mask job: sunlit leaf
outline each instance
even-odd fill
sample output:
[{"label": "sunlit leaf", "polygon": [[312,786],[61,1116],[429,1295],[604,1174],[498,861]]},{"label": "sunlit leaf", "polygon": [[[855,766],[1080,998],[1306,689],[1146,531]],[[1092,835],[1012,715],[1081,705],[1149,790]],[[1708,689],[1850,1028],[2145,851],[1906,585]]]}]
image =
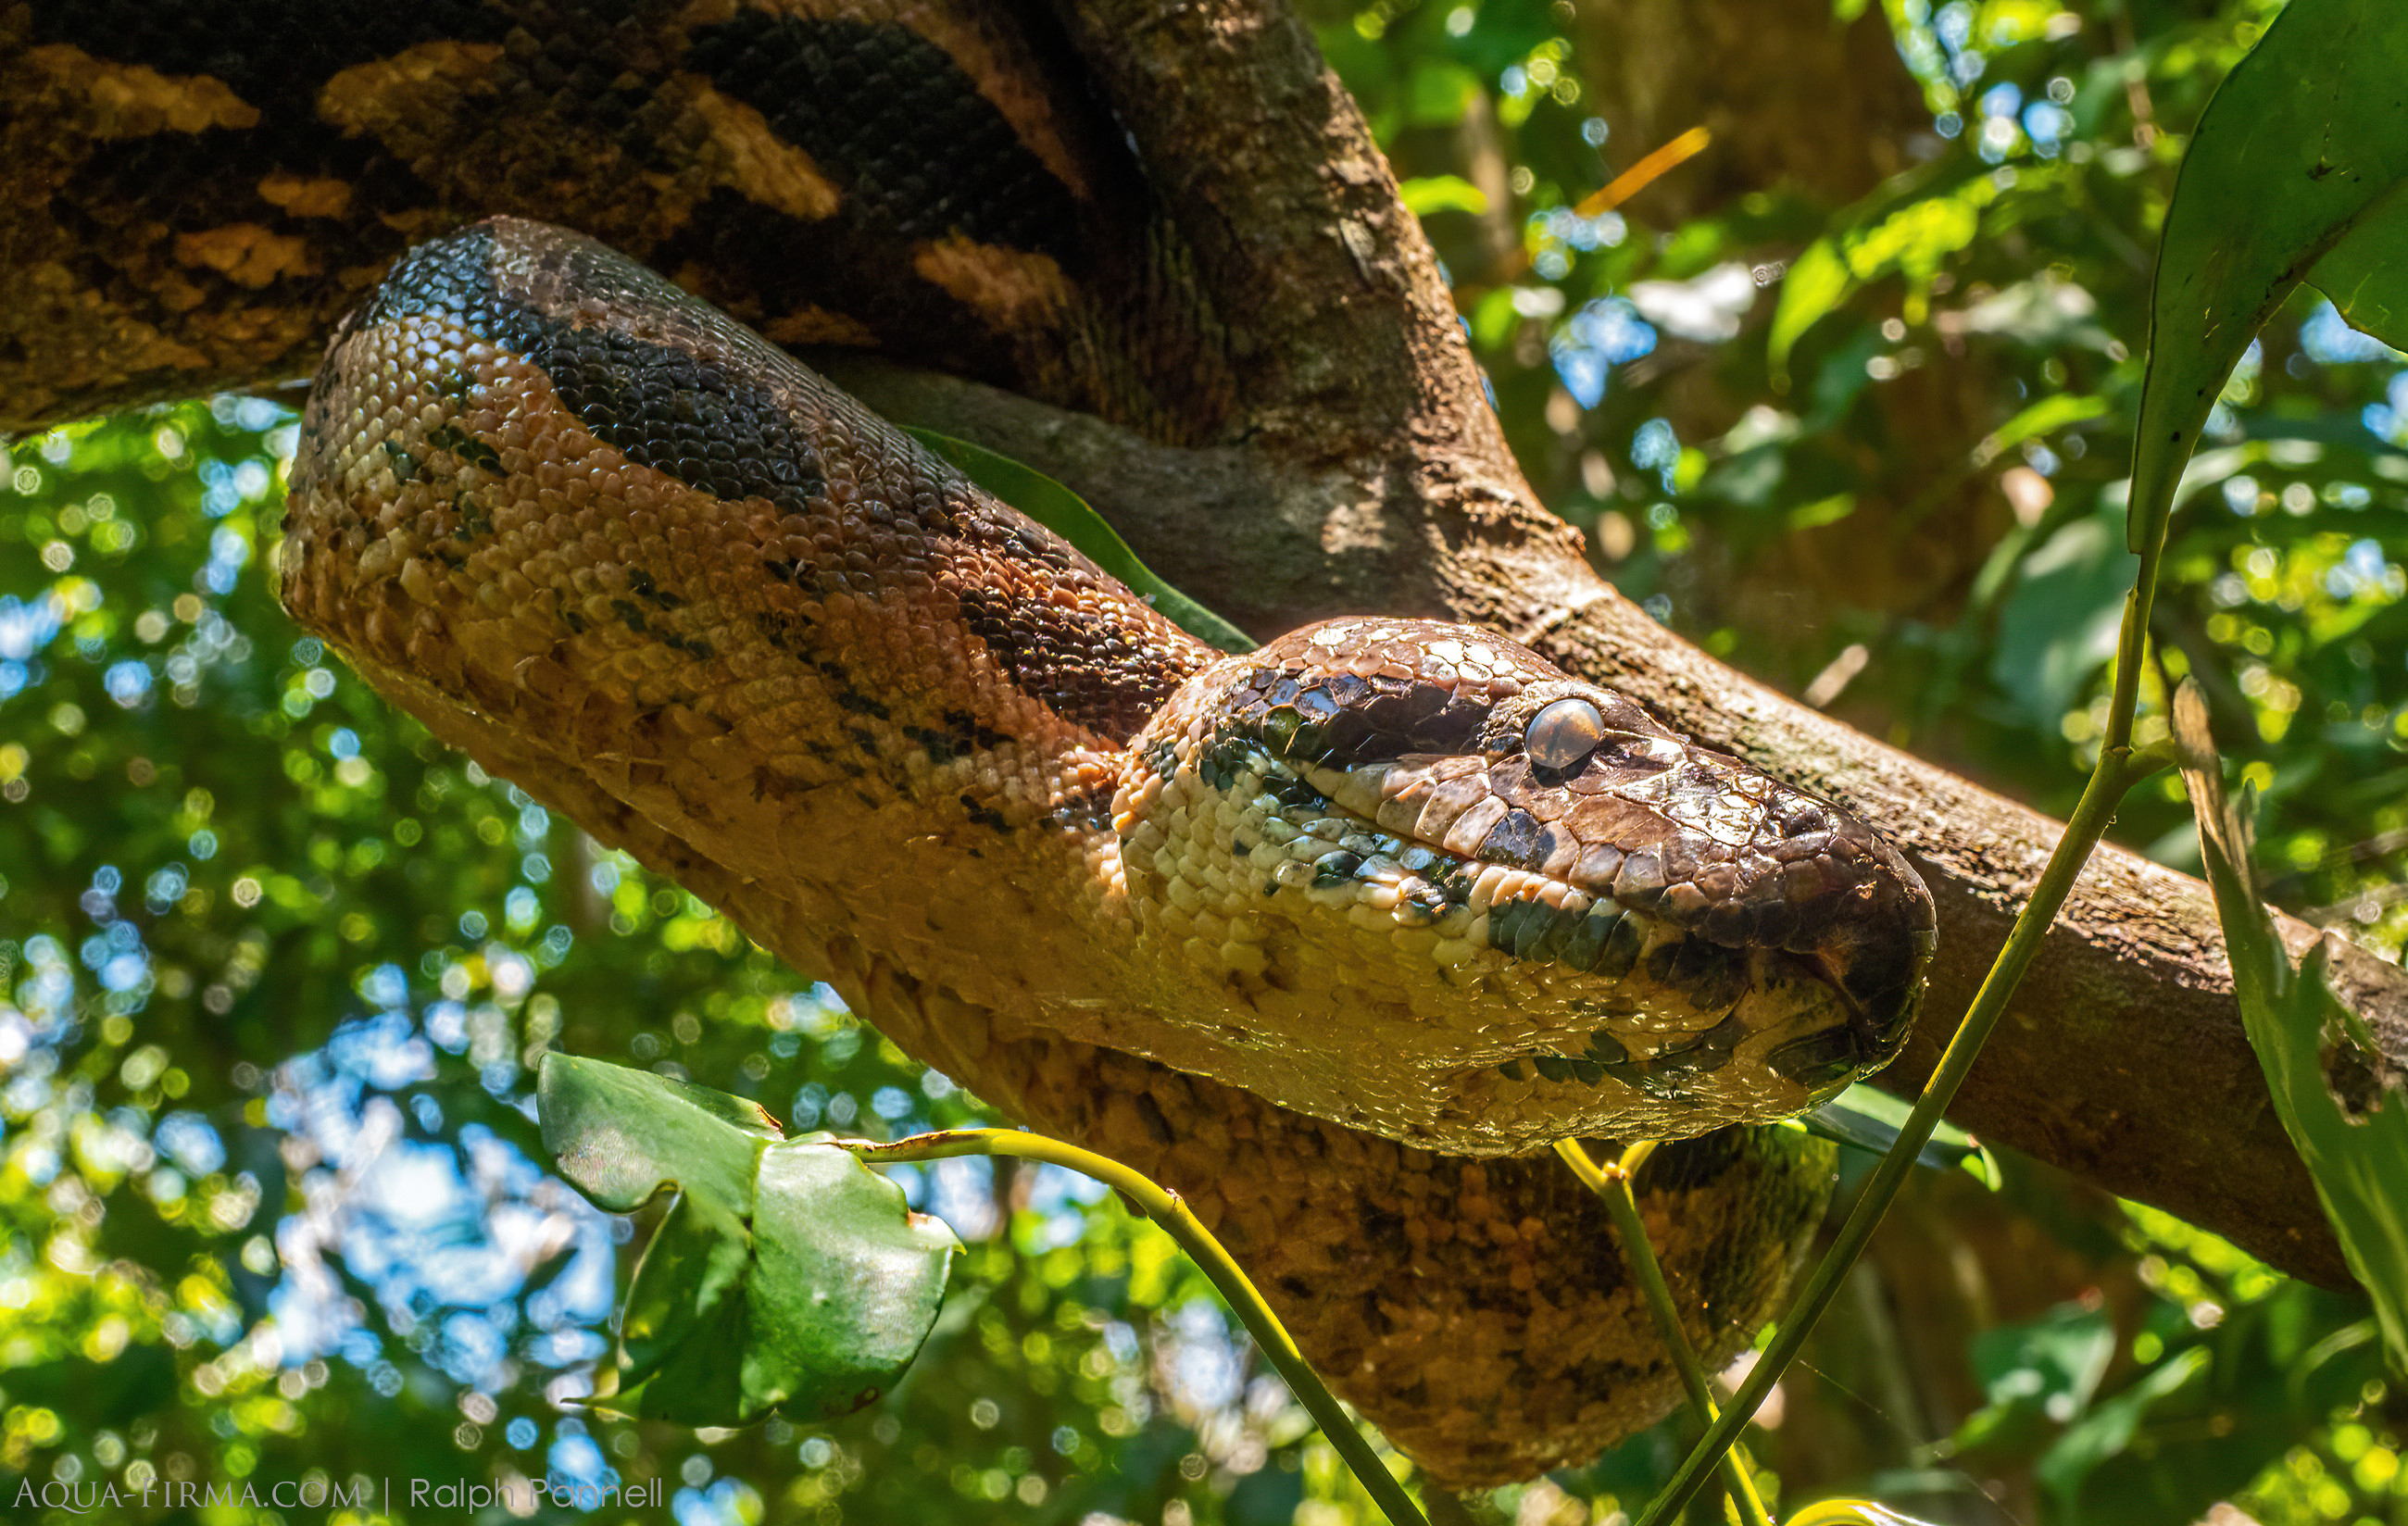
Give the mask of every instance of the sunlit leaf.
[{"label": "sunlit leaf", "polygon": [[2328,295],[2345,321],[2400,349],[2408,347],[2408,201],[2395,188],[2371,207],[2317,262],[2306,279]]},{"label": "sunlit leaf", "polygon": [[[2128,544],[2136,550],[2157,540],[2177,478],[2233,365],[2275,307],[2319,261],[2393,194],[2408,172],[2408,96],[2398,86],[2408,74],[2408,19],[2389,0],[2292,0],[2217,90],[2186,151],[2163,229],[2152,303],[2149,364],[2137,427]],[[2347,291],[2368,285],[2378,264],[2372,246],[2354,249],[2329,278]],[[2369,310],[2388,300],[2369,296]]]},{"label": "sunlit leaf", "polygon": [[[1865,1083],[1856,1083],[1829,1102],[1801,1116],[1800,1122],[1811,1133],[1878,1157],[1894,1144],[1913,1105]],[[2003,1179],[1996,1158],[1973,1136],[1942,1120],[1917,1156],[1918,1163],[1937,1169],[1960,1169],[1995,1190]]]},{"label": "sunlit leaf", "polygon": [[1921,1518],[1909,1516],[1871,1499],[1842,1497],[1814,1502],[1800,1507],[1784,1518],[1787,1526],[1932,1526]]},{"label": "sunlit leaf", "polygon": [[565,1176],[599,1206],[626,1213],[666,1189],[680,1191],[638,1269],[623,1313],[621,1384],[609,1407],[685,1425],[740,1426],[780,1410],[804,1418],[846,1413],[880,1397],[913,1360],[934,1322],[957,1240],[941,1221],[908,1211],[901,1190],[819,1135],[787,1140],[758,1107],[724,1093],[644,1072],[555,1053],[545,1057],[538,1090],[544,1140]]},{"label": "sunlit leaf", "polygon": [[1489,210],[1489,198],[1476,186],[1460,177],[1449,175],[1404,179],[1399,185],[1399,194],[1406,207],[1419,218],[1441,211],[1460,211],[1479,215]]}]

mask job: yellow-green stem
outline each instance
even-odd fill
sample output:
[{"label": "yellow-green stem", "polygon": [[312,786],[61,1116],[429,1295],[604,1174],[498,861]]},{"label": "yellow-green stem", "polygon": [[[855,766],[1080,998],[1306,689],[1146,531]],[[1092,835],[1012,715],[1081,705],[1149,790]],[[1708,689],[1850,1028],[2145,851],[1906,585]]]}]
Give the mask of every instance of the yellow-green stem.
[{"label": "yellow-green stem", "polygon": [[[1627,1256],[1700,1423],[1711,1426],[1718,1416],[1702,1366],[1681,1324],[1677,1308],[1636,1205],[1633,1177],[1654,1148],[1653,1141],[1631,1146],[1612,1166],[1599,1168],[1576,1138],[1556,1141],[1554,1149],[1583,1183],[1599,1197],[1612,1218]],[[1770,1526],[1770,1518],[1756,1488],[1744,1450],[1735,1445],[1723,1459],[1729,1486],[1744,1526]]]},{"label": "yellow-green stem", "polygon": [[1180,1196],[1118,1162],[1042,1135],[1004,1129],[964,1129],[925,1134],[885,1144],[855,1140],[836,1141],[867,1163],[895,1163],[973,1155],[1003,1155],[1054,1163],[1084,1174],[1113,1187],[1172,1236],[1207,1275],[1359,1481],[1396,1526],[1428,1526],[1426,1518],[1304,1359],[1270,1308],[1221,1244],[1197,1220]]}]

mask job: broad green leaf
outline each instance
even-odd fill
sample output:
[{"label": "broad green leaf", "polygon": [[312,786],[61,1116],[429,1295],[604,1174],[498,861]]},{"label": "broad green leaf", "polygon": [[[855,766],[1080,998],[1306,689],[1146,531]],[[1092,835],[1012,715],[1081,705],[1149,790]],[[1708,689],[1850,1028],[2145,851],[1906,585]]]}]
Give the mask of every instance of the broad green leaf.
[{"label": "broad green leaf", "polygon": [[684,1425],[741,1426],[781,1409],[802,1419],[852,1411],[882,1395],[915,1357],[937,1316],[956,1240],[941,1221],[908,1211],[900,1190],[820,1134],[789,1140],[750,1102],[653,1074],[554,1053],[542,1063],[538,1102],[543,1138],[563,1175],[602,1208],[628,1212],[666,1189],[679,1191],[638,1268],[622,1315],[619,1388],[598,1396],[612,1409]]},{"label": "broad green leaf", "polygon": [[2243,1023],[2264,1070],[2277,1114],[2306,1165],[2350,1267],[2373,1302],[2388,1362],[2396,1373],[2408,1374],[2408,1083],[2373,1041],[2362,1020],[2334,994],[2326,977],[2328,951],[2320,943],[2295,970],[2258,891],[2251,864],[2251,797],[2229,802],[2208,725],[2205,700],[2193,680],[2186,679],[2175,698],[2172,723],[2198,824],[2201,852],[2217,905]]},{"label": "broad green leaf", "polygon": [[[1847,1088],[1839,1096],[1802,1116],[1800,1121],[1809,1133],[1880,1156],[1891,1148],[1913,1105],[1861,1081]],[[1942,1120],[1917,1156],[1918,1163],[1937,1169],[1961,1169],[1994,1190],[2003,1181],[1997,1160],[1971,1135]]]},{"label": "broad green leaf", "polygon": [[2329,296],[2344,321],[2398,349],[2408,349],[2408,201],[2395,191],[2376,204],[2317,262],[2307,279]]},{"label": "broad green leaf", "polygon": [[1251,651],[1257,644],[1238,627],[1176,589],[1150,570],[1102,517],[1068,487],[1020,463],[970,442],[909,425],[904,432],[978,486],[1061,536],[1187,634],[1225,652]]},{"label": "broad green leaf", "polygon": [[[2150,353],[2136,435],[2127,545],[2136,551],[2159,540],[2175,482],[2231,368],[2271,313],[2306,274],[2394,193],[2408,170],[2408,23],[2396,0],[2293,0],[2213,96],[2186,153],[2163,229],[2152,303]],[[2344,286],[2375,264],[2372,249],[2355,250],[2330,278]]]}]

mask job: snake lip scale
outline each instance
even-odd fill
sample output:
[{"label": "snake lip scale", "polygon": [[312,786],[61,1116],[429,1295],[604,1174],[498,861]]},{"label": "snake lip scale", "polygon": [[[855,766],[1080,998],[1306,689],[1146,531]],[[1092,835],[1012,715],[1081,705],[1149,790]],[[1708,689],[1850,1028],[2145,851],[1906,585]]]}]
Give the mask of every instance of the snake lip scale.
[{"label": "snake lip scale", "polygon": [[286,605],[390,697],[543,800],[603,798],[896,967],[998,1034],[1050,1034],[1130,1051],[1254,1091],[1283,1105],[1426,1148],[1482,1155],[1524,1151],[1568,1134],[1673,1137],[1793,1114],[1888,1060],[1909,1028],[1937,938],[1931,896],[1898,852],[1835,805],[1671,734],[1618,693],[1567,677],[1525,647],[1471,628],[1379,616],[1331,619],[1228,658],[1187,637],[1053,535],[985,494],[764,339],[610,250],[557,228],[499,218],[412,250],[333,339],[307,410],[281,566]]}]

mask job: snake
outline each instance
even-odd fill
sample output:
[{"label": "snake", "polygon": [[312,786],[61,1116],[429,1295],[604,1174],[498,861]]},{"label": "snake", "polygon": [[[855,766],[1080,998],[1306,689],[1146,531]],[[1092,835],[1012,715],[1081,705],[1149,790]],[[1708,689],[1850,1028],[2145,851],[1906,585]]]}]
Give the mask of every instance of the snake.
[{"label": "snake", "polygon": [[1509,1156],[1571,1134],[1673,1139],[1796,1115],[1887,1062],[1910,1027],[1937,940],[1933,900],[1910,864],[1871,828],[1824,798],[1674,734],[1623,695],[1565,674],[1523,645],[1476,628],[1385,614],[1340,615],[1231,654],[1192,637],[1078,551],[738,321],[601,243],[541,223],[499,217],[414,248],[336,331],[305,408],[280,565],[284,604],[389,698],[507,772],[613,801],[746,881],[791,886],[822,929],[913,970],[958,1008],[1217,1079],[1292,1109],[1429,1150]]}]

